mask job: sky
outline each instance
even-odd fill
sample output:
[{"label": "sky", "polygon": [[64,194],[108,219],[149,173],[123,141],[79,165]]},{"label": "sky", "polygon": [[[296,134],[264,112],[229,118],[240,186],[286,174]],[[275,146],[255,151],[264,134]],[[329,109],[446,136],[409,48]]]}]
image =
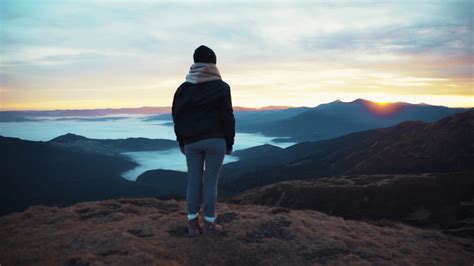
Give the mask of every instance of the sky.
[{"label": "sky", "polygon": [[360,98],[381,102],[399,101],[461,107],[474,107],[474,1],[199,1],[48,1],[0,0],[0,110],[110,108],[152,106],[170,106],[177,87],[182,83],[193,61],[192,56],[195,48],[202,44],[209,46],[217,55],[217,65],[224,79],[231,87],[233,106],[259,107],[271,105],[296,106],[313,106],[338,99],[348,101]]}]

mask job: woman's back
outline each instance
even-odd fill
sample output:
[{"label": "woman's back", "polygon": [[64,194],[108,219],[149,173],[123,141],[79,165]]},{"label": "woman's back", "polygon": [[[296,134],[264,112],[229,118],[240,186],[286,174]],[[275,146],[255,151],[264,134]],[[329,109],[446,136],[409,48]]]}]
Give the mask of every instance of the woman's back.
[{"label": "woman's back", "polygon": [[211,137],[224,137],[226,140],[227,148],[231,149],[234,142],[235,129],[235,121],[233,113],[230,88],[228,84],[219,79],[195,84],[189,82],[185,82],[179,86],[174,96],[172,112],[176,135],[184,144]]},{"label": "woman's back", "polygon": [[[222,233],[222,225],[218,225],[215,210],[217,198],[217,185],[225,154],[231,154],[235,133],[235,122],[232,105],[230,88],[228,84],[223,81],[216,65],[216,57],[214,52],[206,46],[200,46],[194,51],[194,63],[186,77],[186,81],[178,87],[174,96],[172,108],[172,114],[176,136],[182,153],[186,156],[186,161],[188,170],[187,179],[187,193],[186,197],[187,205],[188,235],[195,236],[201,233],[208,235],[216,235]],[[204,230],[200,225],[198,217],[202,201],[204,205]]]}]

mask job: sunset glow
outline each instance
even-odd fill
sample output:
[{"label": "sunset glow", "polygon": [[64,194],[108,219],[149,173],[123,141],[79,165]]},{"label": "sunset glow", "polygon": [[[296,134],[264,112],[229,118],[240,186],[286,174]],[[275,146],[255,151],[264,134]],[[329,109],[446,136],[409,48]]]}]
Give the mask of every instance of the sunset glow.
[{"label": "sunset glow", "polygon": [[231,85],[234,106],[258,107],[272,105],[299,106],[313,106],[338,99],[348,101],[360,98],[379,102],[373,109],[383,113],[390,109],[388,102],[423,103],[456,107],[474,107],[474,58],[472,1],[406,2],[368,2],[354,3],[346,1],[322,2],[315,1],[269,2],[169,2],[53,1],[2,1],[0,60],[0,110],[43,109],[113,108],[151,106],[169,106],[176,88],[182,83],[191,64],[194,49],[202,43],[214,49],[223,79]]},{"label": "sunset glow", "polygon": [[372,113],[383,116],[385,115],[389,115],[395,112],[399,107],[399,105],[395,103],[383,102],[370,102],[366,104],[367,109],[371,111]]}]

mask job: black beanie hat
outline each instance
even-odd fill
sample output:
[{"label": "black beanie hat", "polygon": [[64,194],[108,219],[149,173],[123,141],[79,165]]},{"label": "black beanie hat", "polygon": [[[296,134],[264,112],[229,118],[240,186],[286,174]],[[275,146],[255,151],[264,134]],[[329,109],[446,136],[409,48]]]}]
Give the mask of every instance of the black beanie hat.
[{"label": "black beanie hat", "polygon": [[213,50],[206,46],[202,45],[198,47],[194,52],[193,58],[195,63],[201,62],[202,63],[211,63],[216,64],[216,56]]}]

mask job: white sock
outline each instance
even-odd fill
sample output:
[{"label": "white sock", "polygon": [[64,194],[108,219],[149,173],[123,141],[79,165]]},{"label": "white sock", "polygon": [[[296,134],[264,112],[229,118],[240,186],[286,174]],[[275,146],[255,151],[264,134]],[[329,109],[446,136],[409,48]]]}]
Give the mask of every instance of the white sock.
[{"label": "white sock", "polygon": [[213,223],[215,221],[216,217],[210,217],[204,216],[204,219],[208,222]]},{"label": "white sock", "polygon": [[196,218],[197,216],[198,218],[198,213],[194,213],[196,214],[187,214],[187,218],[188,220],[192,220]]}]

